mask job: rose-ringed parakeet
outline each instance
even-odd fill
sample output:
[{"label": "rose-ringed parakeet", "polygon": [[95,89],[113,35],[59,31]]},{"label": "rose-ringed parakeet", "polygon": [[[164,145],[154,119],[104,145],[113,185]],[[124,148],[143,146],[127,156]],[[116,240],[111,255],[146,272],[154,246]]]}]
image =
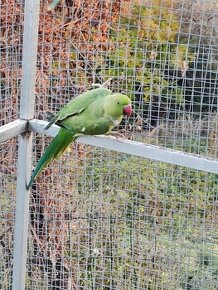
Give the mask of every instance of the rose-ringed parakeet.
[{"label": "rose-ringed parakeet", "polygon": [[82,134],[91,135],[96,135],[108,133],[115,127],[119,125],[124,115],[130,116],[132,112],[131,101],[127,96],[120,93],[112,93],[111,90],[104,88],[97,88],[83,93],[72,100],[56,115],[52,119],[45,129],[47,129],[54,123],[61,127],[58,134],[50,144],[39,161],[31,177],[28,187],[29,189],[34,179],[49,163],[62,154],[71,142],[75,140],[75,138]]}]

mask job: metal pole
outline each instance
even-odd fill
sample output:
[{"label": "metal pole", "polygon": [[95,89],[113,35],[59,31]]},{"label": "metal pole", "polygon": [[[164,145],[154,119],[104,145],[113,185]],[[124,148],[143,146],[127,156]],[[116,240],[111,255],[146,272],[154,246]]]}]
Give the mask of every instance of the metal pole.
[{"label": "metal pole", "polygon": [[[179,151],[158,146],[146,144],[129,140],[122,139],[118,139],[114,137],[106,136],[91,136],[85,135],[77,138],[75,142],[84,144],[103,148],[144,158],[151,159],[157,161],[164,162],[175,165],[187,167],[189,168],[218,174],[218,163],[217,159],[216,159]],[[29,129],[34,132],[41,133],[53,137],[55,137],[58,132],[60,128],[56,125],[52,125],[48,130],[44,130],[48,122],[34,119],[29,122]]]},{"label": "metal pole", "polygon": [[[15,224],[14,239],[13,271],[13,283],[12,290],[24,290],[25,288],[26,265],[27,251],[28,224],[29,220],[29,193],[26,187],[28,181],[30,177],[32,152],[32,133],[27,132],[19,136],[18,164],[17,165],[17,179],[16,202]],[[34,114],[34,106],[35,100],[34,96],[35,90],[36,67],[38,32],[39,14],[39,8],[40,0],[25,0],[24,27],[23,45],[22,62],[22,76],[21,91],[20,114],[20,118],[27,120],[32,119]]]},{"label": "metal pole", "polygon": [[19,119],[17,120],[16,120],[0,127],[0,143],[15,137],[20,134],[24,133],[26,130],[27,125],[27,121]]}]

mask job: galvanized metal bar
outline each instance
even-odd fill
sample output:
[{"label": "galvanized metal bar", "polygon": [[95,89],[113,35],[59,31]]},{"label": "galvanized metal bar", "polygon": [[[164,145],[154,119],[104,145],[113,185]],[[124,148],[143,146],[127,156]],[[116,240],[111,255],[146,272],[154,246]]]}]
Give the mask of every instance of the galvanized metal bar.
[{"label": "galvanized metal bar", "polygon": [[[81,136],[76,139],[76,142],[99,147],[120,152],[129,154],[141,157],[176,165],[204,171],[212,173],[218,173],[218,160],[211,158],[207,158],[199,155],[195,155],[188,153],[182,152],[153,145],[144,144],[144,143],[121,139],[116,138],[108,136]],[[44,130],[45,126],[49,123],[44,121],[34,119],[29,122],[29,129],[34,132],[41,133],[54,137],[59,131],[59,126],[54,125],[48,130]]]},{"label": "galvanized metal bar", "polygon": [[21,90],[20,113],[20,119],[29,119],[33,118],[35,102],[34,103],[35,84],[36,68],[37,52],[38,36],[38,32],[39,14],[40,0],[26,0],[25,3],[24,28],[23,46],[22,61],[22,75]]},{"label": "galvanized metal bar", "polygon": [[[28,181],[29,181],[31,169],[32,149],[32,134],[26,131],[26,134],[20,135],[19,140],[18,160],[17,171],[16,209],[15,218],[14,248],[13,265],[13,277],[12,290],[24,290],[25,288],[26,267],[27,249],[28,227],[29,217],[29,193],[26,186]],[[35,89],[36,61],[37,55],[38,26],[39,20],[39,10],[40,0],[26,0],[25,4],[24,27],[22,65],[21,99],[20,104],[20,118],[27,120],[33,118],[34,111],[35,97],[34,99]]]},{"label": "galvanized metal bar", "polygon": [[20,134],[24,133],[26,130],[27,126],[27,122],[28,121],[19,119],[15,121],[14,121],[0,127],[0,143],[1,143],[15,137]]},{"label": "galvanized metal bar", "polygon": [[60,128],[60,127],[54,124],[48,129],[46,131],[45,128],[48,123],[49,122],[41,120],[35,119],[33,119],[28,122],[28,130],[33,132],[38,133],[44,134],[51,137],[55,137],[57,134]]},{"label": "galvanized metal bar", "polygon": [[28,224],[29,220],[29,193],[26,187],[27,183],[30,178],[31,166],[32,146],[32,135],[30,132],[29,135],[25,134],[19,136],[18,162],[17,167],[17,178],[16,201],[15,226],[14,245],[13,270],[13,290],[24,290],[25,288],[26,265],[27,251]]}]

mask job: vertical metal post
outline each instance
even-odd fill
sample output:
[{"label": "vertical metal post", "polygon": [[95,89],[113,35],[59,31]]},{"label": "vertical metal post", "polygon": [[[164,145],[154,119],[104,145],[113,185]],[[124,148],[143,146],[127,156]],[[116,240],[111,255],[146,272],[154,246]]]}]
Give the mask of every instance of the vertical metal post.
[{"label": "vertical metal post", "polygon": [[[28,224],[29,218],[29,193],[26,187],[28,181],[30,177],[32,152],[32,134],[28,133],[19,136],[19,148],[18,153],[17,176],[16,205],[15,221],[14,242],[13,271],[13,283],[12,290],[24,290],[25,288],[26,265],[27,251]],[[25,0],[24,27],[23,45],[22,62],[22,75],[21,90],[20,113],[20,118],[23,119],[28,120],[33,118],[35,100],[34,96],[35,92],[36,66],[38,34],[39,12],[40,0]]]}]

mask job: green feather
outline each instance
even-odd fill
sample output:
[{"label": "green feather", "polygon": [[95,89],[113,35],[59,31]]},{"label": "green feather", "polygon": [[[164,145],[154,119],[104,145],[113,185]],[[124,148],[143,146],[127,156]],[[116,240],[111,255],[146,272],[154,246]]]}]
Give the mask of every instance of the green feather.
[{"label": "green feather", "polygon": [[31,179],[29,183],[27,188],[29,189],[32,185],[33,181],[48,164],[63,153],[68,146],[77,136],[77,134],[73,134],[66,130],[61,128],[58,134],[57,135],[47,148],[43,155],[39,161],[31,177]]},{"label": "green feather", "polygon": [[54,116],[47,126],[44,128],[46,129],[50,128],[54,123],[59,122],[59,123],[63,120],[70,117],[75,116],[79,114],[85,110],[92,102],[99,98],[103,98],[111,93],[111,90],[104,88],[98,88],[96,89],[90,90],[84,93],[83,93],[72,100],[63,107],[58,114]]},{"label": "green feather", "polygon": [[[64,108],[56,115],[52,119],[45,129],[47,129],[55,123],[61,128],[58,134],[48,147],[36,167],[27,188],[30,188],[33,182],[34,178],[38,176],[41,171],[53,160],[61,155],[72,141],[74,141],[76,137],[82,134],[95,135],[107,133],[120,123],[123,117],[123,114],[128,114],[131,110],[131,100],[125,95],[119,93],[111,94],[111,90],[104,88],[98,88],[86,92],[78,96],[64,106]],[[124,111],[124,108],[128,108],[128,111]]]}]

